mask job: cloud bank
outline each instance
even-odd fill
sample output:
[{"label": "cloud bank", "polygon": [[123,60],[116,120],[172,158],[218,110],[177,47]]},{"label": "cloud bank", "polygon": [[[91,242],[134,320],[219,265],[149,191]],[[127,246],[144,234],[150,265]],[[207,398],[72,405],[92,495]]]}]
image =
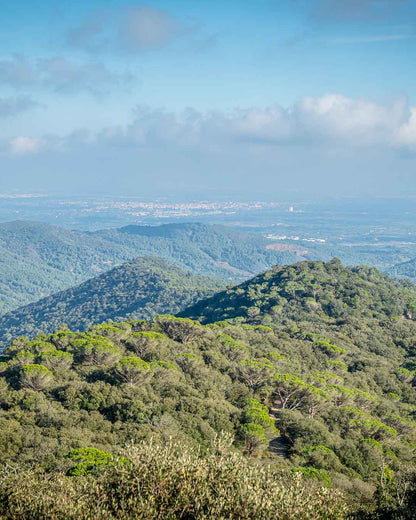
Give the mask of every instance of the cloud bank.
[{"label": "cloud bank", "polygon": [[388,146],[394,148],[406,147],[416,150],[416,109],[410,106],[404,97],[387,104],[378,104],[369,100],[349,98],[340,94],[328,94],[321,97],[306,97],[290,108],[276,106],[263,109],[256,108],[240,109],[229,113],[219,112],[204,113],[189,109],[179,114],[143,107],[136,109],[133,122],[127,128],[115,127],[105,129],[95,137],[95,141],[117,146],[148,146],[153,147],[170,145],[181,147],[222,147],[232,145],[266,145],[270,146],[301,145],[325,146],[332,145],[354,147]]},{"label": "cloud bank", "polygon": [[23,133],[0,145],[3,169],[8,172],[10,181],[0,178],[0,189],[8,189],[13,186],[69,193],[115,195],[132,194],[148,196],[191,193],[200,198],[207,193],[267,197],[298,193],[308,196],[339,195],[407,195],[415,185],[414,173],[416,166],[416,108],[409,105],[405,98],[382,104],[367,100],[349,98],[340,94],[328,94],[320,97],[307,97],[290,107],[248,108],[225,112],[202,112],[190,109],[179,113],[142,107],[135,109],[131,124],[108,127],[94,133],[85,129],[66,135],[29,135]]},{"label": "cloud bank", "polygon": [[239,109],[229,112],[202,112],[192,109],[177,113],[146,107],[139,107],[134,110],[132,122],[126,126],[107,127],[93,135],[86,130],[66,136],[41,136],[45,149],[63,151],[75,146],[129,148],[163,148],[220,150],[232,146],[246,147],[251,146],[283,147],[300,145],[319,148],[342,147],[352,148],[385,147],[416,151],[416,108],[410,106],[405,98],[400,98],[386,104],[379,104],[369,100],[349,98],[341,94],[332,93],[319,97],[306,97],[287,109],[277,105],[266,109],[255,108]]}]

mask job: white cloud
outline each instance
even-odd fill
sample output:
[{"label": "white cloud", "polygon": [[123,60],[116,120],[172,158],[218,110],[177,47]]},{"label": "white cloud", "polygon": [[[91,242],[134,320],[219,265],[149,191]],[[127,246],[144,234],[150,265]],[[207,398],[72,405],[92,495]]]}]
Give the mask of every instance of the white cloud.
[{"label": "white cloud", "polygon": [[311,140],[321,139],[332,141],[338,141],[360,146],[366,146],[376,144],[392,144],[394,140],[394,135],[401,126],[407,123],[409,116],[409,109],[406,99],[402,98],[385,105],[379,104],[363,99],[357,99],[349,98],[340,94],[328,94],[318,98],[306,97],[295,108],[298,133],[303,134]]},{"label": "white cloud", "polygon": [[320,97],[307,97],[288,109],[277,106],[263,109],[253,108],[236,110],[232,112],[212,112],[204,113],[193,110],[188,110],[178,114],[142,107],[136,110],[133,122],[126,128],[117,127],[105,129],[96,138],[109,144],[129,146],[149,146],[170,145],[182,147],[197,146],[208,146],[222,147],[241,144],[253,144],[286,145],[307,144],[317,146],[338,145],[342,146],[365,147],[379,145],[393,147],[416,147],[416,120],[415,109],[409,106],[405,98],[398,99],[388,104],[378,104],[368,100],[349,98],[340,94],[327,94]]},{"label": "white cloud", "polygon": [[41,147],[41,140],[25,136],[19,136],[11,140],[10,147],[12,155],[23,155],[35,153],[39,151]]},{"label": "white cloud", "polygon": [[416,150],[416,108],[411,106],[409,117],[407,121],[398,127],[396,134],[395,139],[397,146],[406,146]]},{"label": "white cloud", "polygon": [[[367,100],[349,98],[340,94],[327,94],[320,97],[306,97],[291,107],[287,108],[276,106],[263,109],[256,108],[240,109],[229,112],[201,112],[191,109],[178,113],[144,107],[135,109],[133,121],[128,126],[115,126],[104,128],[94,135],[88,132],[76,132],[66,137],[52,136],[42,136],[41,150],[64,152],[82,147],[100,149],[119,148],[165,150],[225,151],[240,147],[254,149],[260,146],[280,148],[298,146],[319,150],[329,150],[333,148],[358,149],[379,147],[393,149],[404,148],[416,151],[416,107],[410,107],[404,97],[387,104],[380,104]],[[24,140],[16,141],[15,150],[34,151],[39,148],[40,142],[19,138]]]}]

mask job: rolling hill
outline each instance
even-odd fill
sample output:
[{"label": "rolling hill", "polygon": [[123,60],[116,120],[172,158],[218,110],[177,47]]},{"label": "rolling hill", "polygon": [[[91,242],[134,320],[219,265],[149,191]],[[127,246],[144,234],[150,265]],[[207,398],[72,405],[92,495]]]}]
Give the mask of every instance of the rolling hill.
[{"label": "rolling hill", "polygon": [[338,320],[364,316],[374,318],[405,318],[413,315],[416,309],[416,289],[410,281],[401,281],[392,279],[375,268],[367,266],[343,267],[337,258],[329,262],[302,262],[286,266],[277,266],[239,285],[228,289],[198,302],[192,307],[183,311],[181,315],[199,320],[204,323],[233,319],[242,320],[252,323],[277,323],[287,320],[306,320],[314,322],[334,323]]},{"label": "rolling hill", "polygon": [[416,281],[416,259],[411,259],[411,260],[404,262],[399,263],[388,269],[387,272],[392,276],[399,278],[409,278],[414,284]]},{"label": "rolling hill", "polygon": [[128,226],[123,228],[86,233],[34,222],[17,221],[0,224],[0,314],[54,293],[73,286],[138,256],[157,256],[169,261],[186,270],[190,270],[197,274],[214,276],[232,283],[237,283],[277,263],[291,263],[298,257],[293,252],[267,250],[268,241],[257,234],[240,232],[228,227],[200,224],[169,224],[158,226]]},{"label": "rolling hill", "polygon": [[64,323],[74,330],[84,330],[93,324],[109,320],[119,320],[149,318],[160,313],[176,313],[191,303],[223,287],[218,280],[207,277],[201,277],[182,270],[164,260],[152,257],[139,257],[133,261],[127,262],[81,284],[10,312],[0,317],[0,346],[21,335],[27,335],[31,337],[40,332],[49,333]]}]

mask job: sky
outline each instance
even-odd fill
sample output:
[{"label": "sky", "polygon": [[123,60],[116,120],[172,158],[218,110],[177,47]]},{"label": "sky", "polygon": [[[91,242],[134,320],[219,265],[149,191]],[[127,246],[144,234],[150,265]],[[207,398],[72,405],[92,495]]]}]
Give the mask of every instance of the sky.
[{"label": "sky", "polygon": [[75,196],[110,196],[198,198],[312,198],[332,196],[416,196],[416,0],[172,0],[141,2],[118,0],[20,0],[16,2],[2,2],[0,22],[0,193],[39,193]]}]

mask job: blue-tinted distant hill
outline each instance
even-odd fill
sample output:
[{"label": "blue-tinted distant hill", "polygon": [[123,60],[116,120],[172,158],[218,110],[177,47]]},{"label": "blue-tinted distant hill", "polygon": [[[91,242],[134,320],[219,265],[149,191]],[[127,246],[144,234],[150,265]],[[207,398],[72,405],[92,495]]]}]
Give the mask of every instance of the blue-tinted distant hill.
[{"label": "blue-tinted distant hill", "polygon": [[400,278],[408,278],[415,282],[416,282],[416,259],[411,259],[411,260],[404,262],[399,263],[388,269],[387,272],[392,276]]}]

